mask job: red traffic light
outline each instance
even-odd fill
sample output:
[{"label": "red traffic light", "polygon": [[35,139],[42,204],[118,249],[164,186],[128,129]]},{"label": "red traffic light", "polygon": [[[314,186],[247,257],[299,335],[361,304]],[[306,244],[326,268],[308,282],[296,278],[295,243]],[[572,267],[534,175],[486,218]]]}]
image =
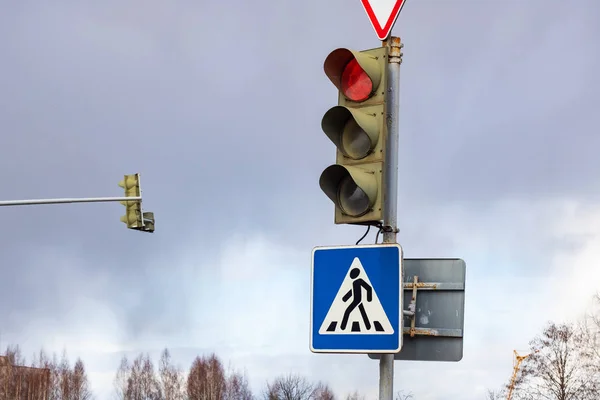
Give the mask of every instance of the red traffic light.
[{"label": "red traffic light", "polygon": [[368,99],[373,90],[373,83],[367,73],[364,71],[355,58],[347,63],[343,71],[341,79],[341,89],[344,95],[350,100],[358,102]]},{"label": "red traffic light", "polygon": [[378,87],[380,83],[382,73],[380,65],[376,58],[370,55],[343,48],[338,48],[329,54],[324,63],[324,71],[330,80],[342,93],[349,100],[355,102],[362,102],[369,99]]}]

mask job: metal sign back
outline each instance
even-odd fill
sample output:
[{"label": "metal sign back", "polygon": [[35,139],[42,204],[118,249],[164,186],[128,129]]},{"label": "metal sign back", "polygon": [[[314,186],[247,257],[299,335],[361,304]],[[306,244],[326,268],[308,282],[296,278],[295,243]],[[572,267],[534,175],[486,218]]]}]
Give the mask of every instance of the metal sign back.
[{"label": "metal sign back", "polygon": [[[413,297],[416,297],[413,307],[415,312],[413,316],[404,315],[404,334],[402,350],[394,355],[394,360],[419,361],[439,361],[459,362],[463,356],[464,315],[465,293],[466,263],[461,259],[404,259],[404,305],[410,305]],[[380,354],[369,354],[370,359],[380,359]]]}]

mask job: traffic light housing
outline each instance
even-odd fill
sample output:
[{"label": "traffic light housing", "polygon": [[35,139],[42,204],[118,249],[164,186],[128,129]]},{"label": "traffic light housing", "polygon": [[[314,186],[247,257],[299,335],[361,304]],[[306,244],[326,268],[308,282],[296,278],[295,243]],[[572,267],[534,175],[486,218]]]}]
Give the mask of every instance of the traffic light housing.
[{"label": "traffic light housing", "polygon": [[[140,199],[121,201],[121,204],[125,206],[125,215],[120,218],[121,222],[124,222],[127,226],[127,228],[137,230],[153,233],[154,231],[154,214],[151,212],[143,212],[141,198]],[[142,196],[140,181],[140,175],[137,173],[130,175],[125,175],[123,180],[119,182],[119,186],[124,189],[125,197],[140,197]]]},{"label": "traffic light housing", "polygon": [[336,147],[336,164],[328,166],[322,173],[319,182],[321,189],[335,205],[335,224],[375,224],[383,220],[383,200],[385,196],[385,188],[383,184],[383,170],[387,132],[386,111],[387,66],[389,53],[388,46],[363,51],[357,51],[341,48],[332,51],[325,60],[324,69],[326,75],[338,90],[338,105],[331,108],[324,114],[321,125],[324,132]]}]

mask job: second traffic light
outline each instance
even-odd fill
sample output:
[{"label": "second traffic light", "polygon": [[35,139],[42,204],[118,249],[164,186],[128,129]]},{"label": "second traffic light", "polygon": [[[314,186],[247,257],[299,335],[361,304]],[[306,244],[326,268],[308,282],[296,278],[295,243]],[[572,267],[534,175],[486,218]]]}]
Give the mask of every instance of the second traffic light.
[{"label": "second traffic light", "polygon": [[[125,206],[126,210],[126,214],[120,218],[122,222],[126,223],[127,227],[131,229],[140,229],[143,225],[141,206],[141,200],[130,200],[128,201],[121,201],[121,204]],[[125,175],[123,180],[119,182],[119,186],[124,189],[125,197],[141,197],[141,191],[139,179],[139,174],[134,174],[132,175]]]},{"label": "second traffic light", "polygon": [[355,51],[343,48],[336,49],[327,56],[324,65],[325,73],[339,91],[338,104],[327,111],[323,117],[321,125],[324,132],[336,147],[336,164],[328,166],[320,176],[319,184],[324,193],[331,199],[335,206],[335,224],[375,224],[383,220],[382,207],[385,191],[382,174],[385,161],[385,143],[387,134],[386,115],[386,98],[388,46],[362,51]]},{"label": "second traffic light", "polygon": [[[154,214],[151,212],[143,212],[141,199],[122,201],[120,202],[126,207],[126,214],[119,219],[126,224],[127,228],[152,233],[154,232]],[[123,180],[119,182],[119,186],[124,189],[125,197],[142,197],[140,179],[140,177],[138,173],[131,175],[125,175]]]}]

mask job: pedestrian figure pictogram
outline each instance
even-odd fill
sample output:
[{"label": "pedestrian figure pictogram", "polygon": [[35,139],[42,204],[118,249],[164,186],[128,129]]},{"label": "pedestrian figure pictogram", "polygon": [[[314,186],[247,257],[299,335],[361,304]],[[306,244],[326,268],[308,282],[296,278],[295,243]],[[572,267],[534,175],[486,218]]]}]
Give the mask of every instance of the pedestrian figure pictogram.
[{"label": "pedestrian figure pictogram", "polygon": [[372,287],[359,277],[360,271],[357,267],[350,270],[350,276],[353,280],[352,287],[342,299],[345,303],[352,297],[352,301],[348,306],[345,312],[342,320],[341,329],[345,331],[349,317],[352,311],[357,307],[359,308],[365,326],[367,330],[371,328],[371,326],[363,304],[362,303],[362,287],[367,291],[367,301],[372,302]]},{"label": "pedestrian figure pictogram", "polygon": [[[319,334],[393,334],[394,330],[381,304],[376,292],[365,271],[359,258],[355,257],[319,330]],[[362,296],[364,291],[367,296]]]}]

